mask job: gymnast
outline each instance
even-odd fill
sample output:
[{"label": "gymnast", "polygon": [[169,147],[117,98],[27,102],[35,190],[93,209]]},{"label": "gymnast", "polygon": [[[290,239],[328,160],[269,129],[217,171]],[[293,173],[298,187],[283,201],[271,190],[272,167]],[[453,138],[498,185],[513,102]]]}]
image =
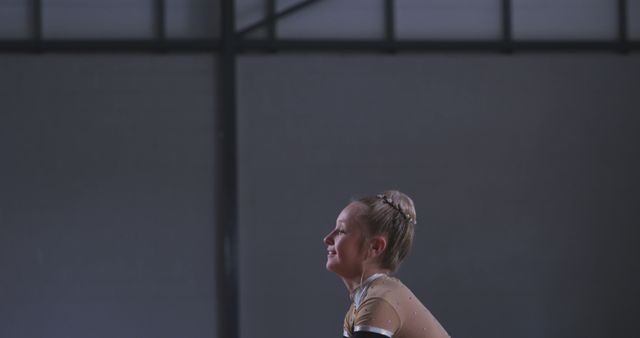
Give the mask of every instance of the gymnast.
[{"label": "gymnast", "polygon": [[328,251],[326,268],[340,277],[349,291],[352,303],[344,319],[343,336],[349,338],[445,338],[450,336],[432,314],[401,281],[391,276],[409,251],[413,240],[416,221],[416,214],[413,202],[408,196],[398,191],[391,190],[375,196],[370,196],[355,200],[346,206],[339,215],[336,221],[336,227],[324,239]]}]

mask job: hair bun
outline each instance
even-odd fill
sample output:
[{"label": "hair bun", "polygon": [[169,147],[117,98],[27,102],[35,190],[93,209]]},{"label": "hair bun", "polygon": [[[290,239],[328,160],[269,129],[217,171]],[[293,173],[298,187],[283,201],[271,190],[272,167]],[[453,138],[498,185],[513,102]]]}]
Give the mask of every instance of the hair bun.
[{"label": "hair bun", "polygon": [[[401,214],[403,215],[406,220],[413,224],[417,223],[415,219],[411,215],[409,212],[405,212],[401,206],[400,203],[394,203],[393,199],[387,195],[387,192],[392,193],[390,194],[396,195],[393,193],[403,194],[397,191],[387,191],[384,193],[376,195],[376,197],[396,210]],[[411,206],[413,210],[413,206],[411,205]]]}]

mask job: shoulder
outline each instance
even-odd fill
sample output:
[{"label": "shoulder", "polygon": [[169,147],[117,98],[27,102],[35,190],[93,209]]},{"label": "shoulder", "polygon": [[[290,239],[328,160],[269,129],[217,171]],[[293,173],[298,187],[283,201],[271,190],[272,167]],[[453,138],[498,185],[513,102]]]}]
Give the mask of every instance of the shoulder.
[{"label": "shoulder", "polygon": [[415,298],[410,290],[398,279],[393,277],[386,276],[376,280],[368,289],[365,297],[357,312],[376,312],[380,312],[378,311],[400,313],[405,302],[410,299]]},{"label": "shoulder", "polygon": [[425,310],[426,308],[413,292],[398,279],[393,277],[387,277],[382,281],[371,291],[370,297],[383,300],[391,306],[401,317],[409,315],[418,309]]},{"label": "shoulder", "polygon": [[383,299],[392,304],[400,298],[405,297],[412,297],[413,295],[411,291],[398,279],[394,277],[386,276],[375,281],[375,282],[370,288],[368,295],[373,298],[379,298]]}]

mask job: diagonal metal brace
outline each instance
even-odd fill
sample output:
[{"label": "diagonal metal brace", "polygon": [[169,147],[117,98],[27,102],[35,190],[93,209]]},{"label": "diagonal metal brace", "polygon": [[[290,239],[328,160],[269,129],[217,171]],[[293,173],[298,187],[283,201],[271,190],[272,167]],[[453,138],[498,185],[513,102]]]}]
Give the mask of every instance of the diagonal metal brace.
[{"label": "diagonal metal brace", "polygon": [[299,3],[292,5],[281,11],[273,15],[273,18],[266,18],[259,21],[249,26],[242,29],[236,33],[236,37],[242,37],[262,27],[270,24],[272,20],[277,20],[283,17],[287,16],[300,10],[310,5],[323,1],[324,0],[306,0]]}]

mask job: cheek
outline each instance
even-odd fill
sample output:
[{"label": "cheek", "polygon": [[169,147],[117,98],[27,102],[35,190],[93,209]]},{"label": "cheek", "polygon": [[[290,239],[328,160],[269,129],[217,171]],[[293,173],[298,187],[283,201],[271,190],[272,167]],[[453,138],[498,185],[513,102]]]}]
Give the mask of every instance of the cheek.
[{"label": "cheek", "polygon": [[346,253],[348,252],[348,248],[346,247],[344,242],[340,240],[338,240],[335,242],[334,249],[336,250],[337,256],[341,257],[342,256]]},{"label": "cheek", "polygon": [[336,250],[338,254],[338,256],[345,258],[353,258],[356,256],[358,256],[359,252],[358,247],[356,241],[350,240],[344,240],[342,241],[336,242]]}]

